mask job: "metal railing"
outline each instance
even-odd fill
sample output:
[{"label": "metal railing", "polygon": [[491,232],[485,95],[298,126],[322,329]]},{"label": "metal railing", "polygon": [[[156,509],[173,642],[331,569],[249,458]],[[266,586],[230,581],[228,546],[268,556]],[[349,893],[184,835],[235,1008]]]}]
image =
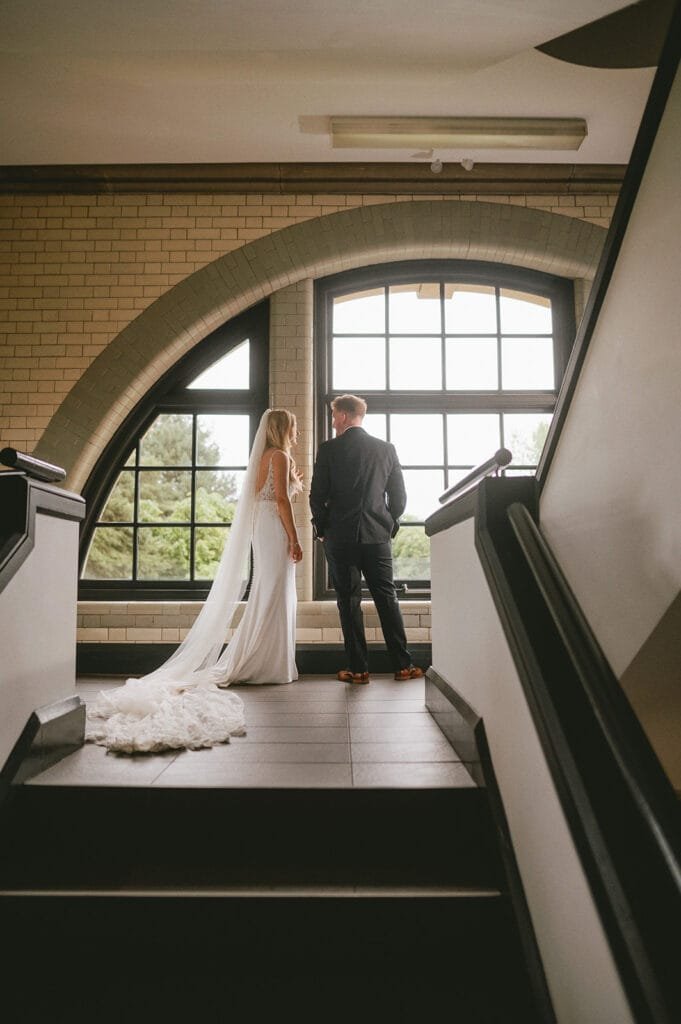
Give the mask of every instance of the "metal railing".
[{"label": "metal railing", "polygon": [[445,504],[466,491],[481,480],[492,473],[498,473],[499,469],[509,465],[512,460],[512,454],[507,448],[499,448],[491,458],[474,469],[461,480],[444,492],[439,499],[440,504]]},{"label": "metal railing", "polygon": [[47,482],[60,482],[66,478],[66,471],[62,468],[21,452],[11,447],[7,447],[0,450],[0,464],[5,465],[25,473],[29,477]]}]

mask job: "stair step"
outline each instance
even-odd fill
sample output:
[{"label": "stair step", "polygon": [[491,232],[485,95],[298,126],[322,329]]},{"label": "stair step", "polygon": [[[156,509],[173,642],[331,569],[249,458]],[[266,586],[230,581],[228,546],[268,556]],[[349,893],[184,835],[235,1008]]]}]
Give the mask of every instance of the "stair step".
[{"label": "stair step", "polygon": [[87,898],[91,897],[128,898],[213,898],[217,899],[248,898],[274,899],[279,898],[321,898],[336,899],[340,898],[443,899],[494,899],[502,896],[498,889],[469,888],[460,886],[412,885],[399,887],[395,885],[363,885],[351,884],[330,886],[312,885],[274,885],[269,883],[262,885],[239,885],[215,887],[195,885],[191,888],[174,888],[168,887],[115,889],[111,888],[91,889],[82,886],[70,888],[65,886],[52,889],[0,889],[0,897],[24,897],[28,898],[59,897]]},{"label": "stair step", "polygon": [[[47,951],[38,971],[37,996],[48,992],[54,974],[55,1003],[45,1019],[66,1021],[74,1018],[55,1016],[55,1006],[75,1008],[86,997],[89,1017],[100,1005],[109,1015],[105,1019],[159,1020],[179,1009],[221,1021],[233,1018],[237,1009],[246,1021],[263,1022],[290,1016],[335,1021],[338,1012],[378,1022],[438,1020],[442,1011],[461,1024],[540,1024],[531,1004],[524,967],[514,935],[512,916],[505,898],[483,895],[398,898],[368,895],[360,900],[342,897],[238,896],[218,900],[212,896],[121,896],[117,898],[48,896],[35,899],[0,897],[3,928],[12,941],[6,976],[15,982],[14,963],[20,970],[35,959],[35,950]],[[63,982],[70,968],[71,988]]]},{"label": "stair step", "polygon": [[5,838],[0,849],[0,890],[70,889],[109,890],[285,885],[418,887],[424,885],[499,888],[500,870],[492,826],[483,791],[472,789],[448,790],[189,790],[80,787],[17,787],[5,815]]},{"label": "stair step", "polygon": [[500,888],[501,871],[485,794],[479,790],[354,790],[168,789],[16,786],[4,809],[0,856],[0,912],[10,951],[4,959],[4,991],[29,999],[34,1020],[72,1021],[86,1005],[89,1018],[162,1020],[165,1015],[270,1022],[284,1016],[320,1020],[368,1016],[374,1021],[435,1021],[444,1010],[461,1024],[538,1024],[511,910]]}]

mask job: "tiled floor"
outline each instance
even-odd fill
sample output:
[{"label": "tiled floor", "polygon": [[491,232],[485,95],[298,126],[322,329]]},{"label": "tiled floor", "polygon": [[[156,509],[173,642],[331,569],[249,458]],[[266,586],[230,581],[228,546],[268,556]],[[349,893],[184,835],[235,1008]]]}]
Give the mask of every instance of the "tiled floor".
[{"label": "tiled floor", "polygon": [[[133,756],[108,754],[103,748],[89,744],[30,781],[35,785],[89,785],[177,787],[380,787],[401,788],[474,786],[470,775],[424,706],[424,679],[397,683],[389,676],[374,676],[368,687],[343,684],[330,677],[307,676],[285,686],[241,686],[233,688],[245,701],[247,735],[210,749]],[[107,677],[81,679],[77,690],[86,702],[102,689],[121,684],[119,680]]]}]

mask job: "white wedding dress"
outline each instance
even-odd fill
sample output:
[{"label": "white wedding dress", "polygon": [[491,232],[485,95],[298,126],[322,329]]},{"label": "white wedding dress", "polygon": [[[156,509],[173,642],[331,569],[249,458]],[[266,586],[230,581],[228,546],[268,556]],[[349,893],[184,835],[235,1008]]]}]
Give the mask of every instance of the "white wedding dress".
[{"label": "white wedding dress", "polygon": [[[205,605],[187,637],[167,662],[154,672],[139,679],[129,679],[124,686],[101,693],[87,709],[86,740],[120,753],[151,752],[182,748],[197,749],[228,742],[231,735],[245,734],[244,702],[237,694],[224,691],[232,682],[285,683],[296,680],[295,647],[296,600],[295,565],[290,556],[287,536],[277,510],[271,459],[264,485],[256,494],[255,481],[265,442],[266,412],[257,433],[229,541]],[[224,636],[248,580],[247,555],[252,543],[253,573],[249,598],[242,619],[223,653]]]},{"label": "white wedding dress", "polygon": [[295,658],[295,639],[297,602],[295,584],[295,564],[289,554],[288,538],[278,513],[273,480],[273,464],[270,458],[266,480],[256,499],[253,535],[253,557],[254,569],[250,595],[240,622],[221,662],[224,677],[217,683],[221,688],[235,682],[247,682],[252,684],[287,683],[298,679]]}]

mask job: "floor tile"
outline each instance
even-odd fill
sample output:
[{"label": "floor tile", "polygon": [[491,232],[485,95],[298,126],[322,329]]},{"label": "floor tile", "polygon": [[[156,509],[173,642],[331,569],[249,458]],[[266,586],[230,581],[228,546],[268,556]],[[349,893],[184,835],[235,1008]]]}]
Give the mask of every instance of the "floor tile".
[{"label": "floor tile", "polygon": [[154,783],[154,787],[182,787],[239,788],[243,787],[264,788],[349,788],[353,785],[350,764],[266,763],[252,764],[234,764],[224,765],[219,769],[196,773],[181,770],[179,766],[174,766],[173,773],[164,772]]},{"label": "floor tile", "polygon": [[418,700],[425,703],[425,693],[422,679],[413,683],[375,682],[363,686],[355,685],[348,690],[347,697],[349,701],[381,699],[385,701]]},{"label": "floor tile", "polygon": [[351,746],[352,758],[353,763],[383,763],[398,762],[402,763],[423,762],[450,762],[459,760],[455,752],[443,737],[442,741],[431,740],[425,741],[418,740],[399,742],[352,742]]},{"label": "floor tile", "polygon": [[407,712],[429,714],[422,700],[386,700],[370,697],[370,698],[352,703],[348,702],[348,712],[351,716],[369,712],[371,713],[384,712],[394,714]]},{"label": "floor tile", "polygon": [[247,711],[247,728],[254,726],[283,726],[306,727],[338,727],[347,728],[348,717],[345,712],[332,714],[309,712],[292,712],[284,710],[264,709],[248,706]]},{"label": "floor tile", "polygon": [[246,737],[234,737],[233,742],[242,744],[246,742],[255,743],[348,743],[348,729],[347,724],[339,727],[284,725],[253,725],[248,720]]},{"label": "floor tile", "polygon": [[389,742],[393,741],[416,742],[422,743],[429,740],[439,741],[443,737],[442,730],[427,716],[403,714],[383,714],[379,715],[364,716],[373,720],[369,723],[365,722],[361,716],[353,717],[350,723],[350,738],[352,742]]},{"label": "floor tile", "polygon": [[182,751],[171,768],[179,770],[183,765],[192,763],[209,771],[214,766],[235,763],[325,763],[350,763],[349,743],[268,743],[248,742],[248,736],[227,744],[222,744],[204,751]]},{"label": "floor tile", "polygon": [[250,708],[258,711],[281,712],[296,712],[300,713],[311,712],[322,714],[344,714],[347,709],[347,704],[343,698],[333,701],[322,699],[291,699],[286,701],[269,699],[251,700],[244,698],[242,693],[238,694],[243,697],[247,715]]},{"label": "floor tile", "polygon": [[460,788],[476,787],[465,767],[458,763],[388,763],[360,764],[354,763],[353,768],[353,786],[360,788],[382,787],[395,788],[447,788],[451,787]]},{"label": "floor tile", "polygon": [[150,785],[178,755],[177,751],[155,754],[121,755],[109,753],[103,747],[88,743],[79,750],[65,758],[33,779],[28,783],[41,785],[142,786]]},{"label": "floor tile", "polygon": [[329,700],[344,699],[344,689],[342,684],[306,683],[299,682],[277,686],[271,685],[247,685],[230,687],[231,691],[239,694],[243,699],[287,701],[291,699],[297,700],[306,699],[322,699]]}]

